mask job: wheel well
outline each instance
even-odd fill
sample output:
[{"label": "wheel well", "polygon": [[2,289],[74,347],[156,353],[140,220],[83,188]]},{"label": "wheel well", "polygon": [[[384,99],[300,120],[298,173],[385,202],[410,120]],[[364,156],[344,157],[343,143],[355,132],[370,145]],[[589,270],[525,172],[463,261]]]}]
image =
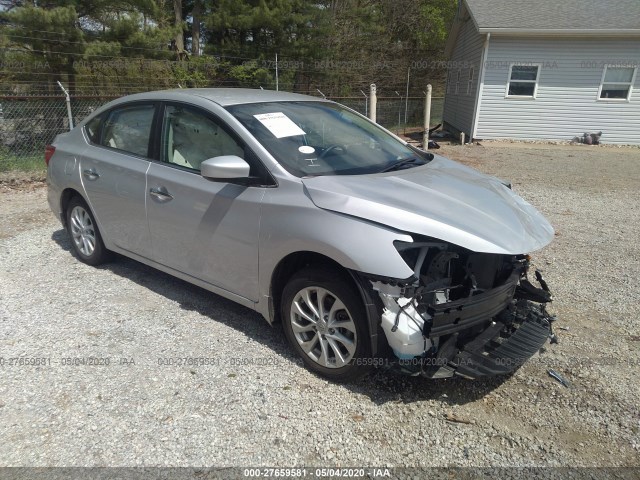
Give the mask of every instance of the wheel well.
[{"label": "wheel well", "polygon": [[358,273],[347,269],[332,259],[324,255],[307,251],[302,251],[290,254],[281,260],[274,270],[271,282],[270,318],[274,322],[280,320],[280,312],[282,292],[287,282],[295,273],[308,266],[320,266],[332,268],[337,274],[354,287],[362,299],[366,311],[368,332],[371,337],[371,354],[375,355],[382,351],[387,343],[380,326],[380,317],[382,310],[382,303],[378,295],[361,281]]},{"label": "wheel well", "polygon": [[295,273],[308,266],[322,266],[332,268],[346,280],[354,284],[353,279],[348,270],[332,259],[324,255],[313,252],[305,251],[290,254],[281,260],[276,267],[272,276],[270,294],[272,299],[270,315],[274,322],[280,320],[280,307],[282,292],[287,282]]},{"label": "wheel well", "polygon": [[60,202],[62,215],[66,228],[66,213],[67,207],[72,198],[77,197],[83,198],[81,194],[77,191],[71,188],[67,188],[62,192],[61,199],[61,204]]}]

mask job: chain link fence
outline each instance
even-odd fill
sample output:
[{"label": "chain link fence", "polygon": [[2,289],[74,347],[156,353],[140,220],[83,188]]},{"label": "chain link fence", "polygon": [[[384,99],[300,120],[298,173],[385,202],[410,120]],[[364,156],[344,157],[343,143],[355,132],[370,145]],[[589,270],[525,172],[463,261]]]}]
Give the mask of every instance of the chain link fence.
[{"label": "chain link fence", "polygon": [[[0,172],[15,170],[34,170],[44,168],[44,147],[52,142],[58,134],[70,131],[69,118],[65,95],[58,96],[0,96]],[[72,116],[75,125],[100,106],[116,97],[99,97],[80,96],[71,98]]]},{"label": "chain link fence", "polygon": [[[69,121],[65,95],[22,96],[6,95],[0,97],[0,172],[15,170],[35,170],[44,168],[44,147],[52,142],[58,134],[69,131]],[[423,122],[425,98],[421,97],[377,97],[377,119],[378,123],[396,133],[405,134],[411,131],[422,130]],[[96,109],[118,96],[71,96],[70,101],[74,126],[79,123]],[[327,99],[346,105],[364,115],[369,115],[368,97],[332,97]],[[444,98],[432,97],[431,126],[441,122],[443,102]]]}]

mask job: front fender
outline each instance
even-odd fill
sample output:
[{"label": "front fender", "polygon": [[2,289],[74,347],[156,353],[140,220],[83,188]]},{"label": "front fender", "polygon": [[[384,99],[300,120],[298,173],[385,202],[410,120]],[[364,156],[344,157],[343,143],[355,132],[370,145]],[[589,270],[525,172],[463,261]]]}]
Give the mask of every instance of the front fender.
[{"label": "front fender", "polygon": [[347,269],[372,275],[396,278],[408,278],[414,273],[404,261],[394,246],[394,241],[413,242],[411,236],[384,226],[346,215],[321,209],[315,206],[310,199],[302,194],[302,186],[298,185],[299,191],[287,192],[295,189],[295,185],[289,185],[283,188],[270,189],[265,196],[262,207],[260,238],[259,275],[261,299],[268,300],[272,273],[281,260],[292,253],[303,251],[318,253],[330,258]]}]

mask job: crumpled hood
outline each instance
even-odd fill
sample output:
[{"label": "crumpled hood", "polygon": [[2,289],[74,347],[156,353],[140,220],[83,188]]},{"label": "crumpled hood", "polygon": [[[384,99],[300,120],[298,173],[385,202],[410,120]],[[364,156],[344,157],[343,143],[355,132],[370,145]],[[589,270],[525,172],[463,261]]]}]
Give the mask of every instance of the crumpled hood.
[{"label": "crumpled hood", "polygon": [[314,204],[320,208],[358,217],[394,228],[409,233],[421,234],[438,239],[478,252],[505,254],[521,254],[537,250],[550,243],[554,235],[554,230],[547,220],[532,206],[505,186],[497,179],[442,157],[437,156],[425,166],[379,174],[346,176],[322,176],[302,179],[307,192]]}]

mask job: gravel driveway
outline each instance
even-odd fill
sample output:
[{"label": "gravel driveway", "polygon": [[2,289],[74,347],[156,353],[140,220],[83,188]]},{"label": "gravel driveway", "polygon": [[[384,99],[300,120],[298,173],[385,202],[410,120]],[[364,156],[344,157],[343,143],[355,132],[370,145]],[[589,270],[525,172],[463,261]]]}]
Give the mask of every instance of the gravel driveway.
[{"label": "gravel driveway", "polygon": [[[640,449],[639,375],[640,371],[640,149],[627,148],[488,143],[483,146],[446,146],[439,152],[514,182],[514,189],[542,211],[557,229],[556,241],[533,257],[557,297],[550,310],[559,317],[556,327],[560,339],[510,377],[471,382],[460,379],[430,381],[378,371],[353,385],[331,384],[305,370],[289,350],[280,327],[272,328],[256,313],[121,256],[102,268],[87,267],[72,256],[67,236],[48,209],[42,186],[0,189],[0,439],[0,466],[363,466],[526,466],[639,466]],[[568,389],[547,375],[552,367],[572,382]],[[76,364],[91,356],[93,364]]]}]

